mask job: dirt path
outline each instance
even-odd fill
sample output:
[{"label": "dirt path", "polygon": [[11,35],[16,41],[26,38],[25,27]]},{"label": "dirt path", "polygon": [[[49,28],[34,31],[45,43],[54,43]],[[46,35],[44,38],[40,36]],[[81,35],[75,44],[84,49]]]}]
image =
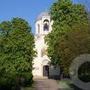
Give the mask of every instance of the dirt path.
[{"label": "dirt path", "polygon": [[47,79],[37,79],[33,80],[35,81],[35,86],[36,90],[59,90],[58,87],[58,85],[56,81],[55,80]]}]

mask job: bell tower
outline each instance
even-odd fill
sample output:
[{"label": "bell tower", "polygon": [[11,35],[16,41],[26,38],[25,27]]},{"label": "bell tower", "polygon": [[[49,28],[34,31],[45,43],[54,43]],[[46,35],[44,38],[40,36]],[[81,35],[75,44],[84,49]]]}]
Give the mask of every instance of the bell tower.
[{"label": "bell tower", "polygon": [[37,18],[35,25],[35,31],[36,29],[35,35],[45,35],[49,33],[49,31],[50,33],[52,29],[51,26],[52,28],[52,23],[50,19],[50,16],[48,12],[42,12]]},{"label": "bell tower", "polygon": [[37,52],[37,54],[33,61],[33,69],[34,67],[33,72],[33,76],[35,77],[39,76],[40,77],[48,76],[48,70],[46,70],[46,67],[48,69],[50,60],[47,55],[46,49],[47,51],[47,46],[45,42],[45,38],[44,38],[47,34],[51,32],[52,28],[52,26],[53,22],[51,21],[50,16],[48,12],[42,12],[37,18],[35,24],[35,49]]}]

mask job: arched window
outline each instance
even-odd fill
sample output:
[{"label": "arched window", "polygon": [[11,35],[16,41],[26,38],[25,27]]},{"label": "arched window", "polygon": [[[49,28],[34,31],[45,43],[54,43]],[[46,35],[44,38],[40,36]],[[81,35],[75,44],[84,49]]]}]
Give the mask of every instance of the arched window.
[{"label": "arched window", "polygon": [[44,31],[49,31],[49,20],[47,19],[46,18],[43,22],[44,25],[43,28]]},{"label": "arched window", "polygon": [[48,22],[49,24],[49,20],[45,19],[44,22]]},{"label": "arched window", "polygon": [[49,31],[49,26],[46,22],[44,25],[44,31]]},{"label": "arched window", "polygon": [[38,23],[38,33],[40,33],[40,25]]},{"label": "arched window", "polygon": [[42,56],[47,55],[47,51],[44,47],[41,51],[41,57],[44,57]]}]

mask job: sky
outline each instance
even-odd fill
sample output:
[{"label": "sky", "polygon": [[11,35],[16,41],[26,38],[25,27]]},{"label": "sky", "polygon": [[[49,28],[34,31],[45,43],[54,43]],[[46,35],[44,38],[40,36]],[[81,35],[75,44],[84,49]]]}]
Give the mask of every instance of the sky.
[{"label": "sky", "polygon": [[[56,1],[54,0],[0,0],[0,22],[8,20],[10,20],[14,17],[19,17],[25,19],[27,21],[28,21],[32,28],[32,32],[34,33],[35,32],[35,28],[34,27],[35,21],[38,15],[42,12],[49,10],[50,6]],[[77,2],[75,3],[80,2],[81,2],[85,4],[85,2],[88,7],[90,5],[90,1],[88,0],[74,0],[74,2]]]},{"label": "sky", "polygon": [[51,4],[55,1],[53,0],[0,0],[0,22],[4,21],[5,20],[10,20],[14,17],[19,17],[24,19],[28,21],[32,28],[33,33],[35,31],[34,28],[35,21],[37,17],[41,12],[46,11],[50,8]]}]

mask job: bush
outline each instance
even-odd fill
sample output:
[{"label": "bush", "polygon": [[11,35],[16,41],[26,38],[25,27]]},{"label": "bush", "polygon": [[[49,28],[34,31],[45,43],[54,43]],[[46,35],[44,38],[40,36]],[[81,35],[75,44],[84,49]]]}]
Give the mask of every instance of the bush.
[{"label": "bush", "polygon": [[[1,87],[6,87],[6,90],[7,90],[8,87],[9,89],[10,90],[15,87],[17,89],[15,90],[19,89],[21,84],[22,84],[21,79],[24,78],[25,80],[25,85],[28,84],[32,85],[32,65],[33,57],[35,56],[34,45],[35,47],[34,42],[34,37],[32,33],[31,32],[31,28],[28,23],[24,20],[20,18],[14,18],[10,21],[5,21],[0,24],[0,87],[3,88]],[[3,90],[2,88],[1,90]]]}]

